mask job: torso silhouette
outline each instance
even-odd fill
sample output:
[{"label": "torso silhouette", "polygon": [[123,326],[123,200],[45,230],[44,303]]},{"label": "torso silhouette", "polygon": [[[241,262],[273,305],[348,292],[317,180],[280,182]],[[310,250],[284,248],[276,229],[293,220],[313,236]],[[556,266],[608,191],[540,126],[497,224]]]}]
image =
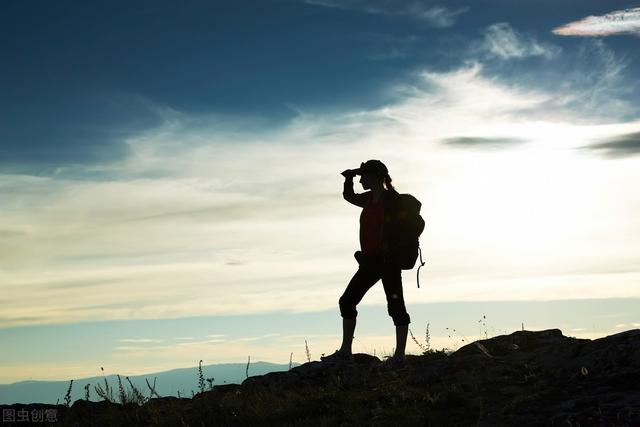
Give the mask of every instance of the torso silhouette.
[{"label": "torso silhouette", "polygon": [[389,246],[388,240],[393,238],[394,233],[393,230],[394,219],[393,215],[395,208],[396,193],[388,190],[383,191],[376,203],[373,199],[373,194],[371,190],[363,193],[355,193],[353,187],[353,181],[347,178],[344,183],[343,197],[348,202],[363,208],[360,217],[360,246],[363,253],[368,254],[379,252],[385,252]]},{"label": "torso silhouette", "polygon": [[381,199],[375,200],[371,198],[363,209],[360,216],[361,240],[361,249],[364,254],[371,255],[378,253],[382,248],[382,230],[384,210],[383,202]]}]

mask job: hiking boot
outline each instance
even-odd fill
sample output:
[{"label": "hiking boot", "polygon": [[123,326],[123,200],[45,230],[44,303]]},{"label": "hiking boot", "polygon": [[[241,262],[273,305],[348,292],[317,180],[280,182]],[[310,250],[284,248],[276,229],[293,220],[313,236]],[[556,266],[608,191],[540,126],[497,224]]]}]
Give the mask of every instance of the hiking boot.
[{"label": "hiking boot", "polygon": [[340,350],[336,350],[333,354],[326,356],[322,356],[320,357],[321,361],[326,362],[337,362],[335,363],[344,362],[353,362],[354,358],[353,359],[353,355],[354,354],[341,352]]}]

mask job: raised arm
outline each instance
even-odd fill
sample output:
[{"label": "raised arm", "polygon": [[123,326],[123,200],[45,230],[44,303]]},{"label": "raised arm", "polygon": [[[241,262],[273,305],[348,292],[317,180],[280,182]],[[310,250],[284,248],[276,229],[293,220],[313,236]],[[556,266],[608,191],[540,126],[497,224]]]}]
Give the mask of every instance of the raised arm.
[{"label": "raised arm", "polygon": [[354,186],[353,179],[355,175],[352,170],[347,170],[341,173],[345,178],[343,190],[343,198],[350,203],[363,208],[366,206],[368,199],[368,192],[356,194],[353,187]]}]

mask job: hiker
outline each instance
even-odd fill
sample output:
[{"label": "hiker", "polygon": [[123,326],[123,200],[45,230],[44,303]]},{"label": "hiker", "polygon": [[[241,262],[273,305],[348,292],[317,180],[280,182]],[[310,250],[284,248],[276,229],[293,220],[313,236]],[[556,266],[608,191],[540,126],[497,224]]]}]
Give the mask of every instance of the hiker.
[{"label": "hiker", "polygon": [[[331,355],[321,357],[321,361],[353,361],[352,342],[356,324],[357,311],[356,306],[362,299],[367,291],[381,279],[387,299],[388,313],[392,318],[396,329],[396,343],[395,354],[384,363],[392,365],[404,364],[407,335],[410,317],[406,310],[403,297],[401,269],[389,249],[391,245],[393,230],[392,224],[393,214],[399,195],[393,186],[386,166],[380,160],[367,160],[357,169],[348,169],[341,173],[345,177],[343,196],[345,200],[363,209],[360,216],[360,229],[359,233],[361,250],[354,254],[359,266],[339,301],[339,307],[343,323],[343,339],[341,348]],[[367,192],[356,194],[353,188],[353,178],[360,174],[360,183]]]}]

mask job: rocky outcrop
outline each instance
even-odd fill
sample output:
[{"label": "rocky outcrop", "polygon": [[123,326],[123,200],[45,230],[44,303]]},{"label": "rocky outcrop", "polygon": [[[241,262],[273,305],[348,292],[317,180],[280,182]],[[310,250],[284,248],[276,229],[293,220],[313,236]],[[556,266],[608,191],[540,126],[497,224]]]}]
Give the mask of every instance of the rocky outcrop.
[{"label": "rocky outcrop", "polygon": [[632,330],[594,340],[578,339],[564,336],[558,328],[544,331],[521,331],[471,343],[448,355],[443,352],[433,352],[418,356],[408,356],[406,365],[399,368],[384,368],[378,358],[365,354],[356,354],[353,363],[335,364],[313,361],[283,372],[275,372],[247,378],[242,384],[220,385],[191,399],[165,398],[152,399],[142,406],[77,400],[70,408],[60,405],[4,405],[3,409],[57,409],[57,421],[50,425],[126,425],[297,426],[423,425],[444,426],[640,426],[640,330]]}]

